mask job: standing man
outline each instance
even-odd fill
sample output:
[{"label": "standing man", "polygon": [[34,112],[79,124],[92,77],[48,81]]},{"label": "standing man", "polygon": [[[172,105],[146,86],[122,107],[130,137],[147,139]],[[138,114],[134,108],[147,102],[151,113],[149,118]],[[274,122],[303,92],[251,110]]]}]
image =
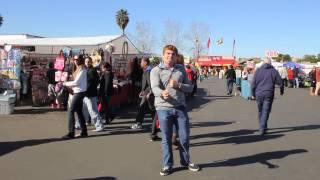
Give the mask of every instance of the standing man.
[{"label": "standing man", "polygon": [[270,112],[271,112],[274,95],[275,84],[279,85],[280,87],[280,95],[283,95],[284,91],[284,88],[283,83],[281,77],[278,72],[271,64],[271,60],[270,58],[266,58],[265,60],[264,58],[264,63],[256,72],[252,82],[252,93],[253,99],[256,99],[258,107],[259,125],[259,134],[262,136],[266,133],[267,129],[267,125]]},{"label": "standing man", "polygon": [[163,62],[151,70],[151,87],[155,97],[155,105],[160,123],[160,126],[162,134],[162,141],[163,167],[160,172],[160,175],[165,176],[172,173],[173,162],[172,141],[173,124],[176,128],[180,139],[180,146],[179,150],[180,156],[180,164],[192,171],[199,171],[200,167],[197,165],[190,162],[189,147],[189,119],[186,108],[185,93],[190,93],[194,89],[186,74],[184,67],[178,64],[175,64],[178,53],[178,51],[176,47],[172,45],[166,45],[163,49]]},{"label": "standing man", "polygon": [[233,85],[236,81],[236,75],[235,70],[234,70],[232,65],[230,65],[228,70],[225,73],[226,78],[227,82],[227,93],[228,95],[232,95],[233,87]]},{"label": "standing man", "polygon": [[151,129],[151,139],[149,140],[154,141],[159,140],[161,139],[157,136],[156,119],[155,114],[156,116],[156,112],[154,104],[154,96],[151,90],[150,75],[150,73],[152,69],[149,58],[143,57],[141,61],[140,65],[143,70],[142,83],[142,88],[140,93],[139,94],[140,99],[141,97],[141,101],[137,116],[136,117],[136,123],[131,126],[132,129],[142,129],[142,125],[144,118],[145,114],[149,112],[151,115],[153,121]]},{"label": "standing man", "polygon": [[98,92],[97,88],[99,83],[99,76],[96,69],[93,67],[93,63],[92,58],[88,56],[88,57],[85,58],[85,65],[87,68],[87,88],[86,95],[83,100],[84,105],[85,104],[88,111],[91,119],[94,122],[96,129],[92,131],[99,132],[100,132],[104,130],[104,126],[102,120],[102,118],[99,113],[98,110],[97,104],[98,100]]}]

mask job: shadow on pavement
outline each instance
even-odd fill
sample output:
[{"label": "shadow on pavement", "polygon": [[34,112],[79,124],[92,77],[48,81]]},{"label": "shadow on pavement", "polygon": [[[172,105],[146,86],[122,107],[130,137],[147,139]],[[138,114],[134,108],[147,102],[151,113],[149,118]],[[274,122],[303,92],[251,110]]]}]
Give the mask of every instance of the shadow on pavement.
[{"label": "shadow on pavement", "polygon": [[190,124],[190,128],[196,128],[205,127],[216,126],[220,126],[227,125],[235,123],[236,122],[229,121],[231,122],[217,121],[213,122],[209,121],[207,122],[193,122]]},{"label": "shadow on pavement", "polygon": [[200,165],[202,169],[203,168],[219,167],[230,166],[238,166],[252,164],[259,163],[265,165],[270,169],[278,168],[280,166],[271,163],[267,161],[278,159],[282,159],[290,155],[291,155],[309,152],[307,150],[303,149],[295,149],[291,150],[279,151],[267,152],[249,156],[236,158],[223,160],[219,161],[213,161],[215,162]]},{"label": "shadow on pavement", "polygon": [[283,133],[295,131],[309,130],[313,130],[320,129],[320,125],[306,125],[304,126],[288,127],[273,128],[269,128],[268,130],[268,134],[274,134]]},{"label": "shadow on pavement", "polygon": [[108,177],[110,176],[106,177],[101,177],[87,178],[73,179],[76,180],[115,180],[118,178],[112,177]]},{"label": "shadow on pavement", "polygon": [[276,134],[278,135],[268,135],[264,136],[254,135],[243,136],[235,137],[231,137],[219,140],[214,141],[210,141],[193,143],[190,144],[190,147],[203,146],[213,145],[220,144],[245,144],[252,143],[269,140],[279,138],[285,135],[280,135]]},{"label": "shadow on pavement", "polygon": [[65,141],[60,138],[51,138],[49,139],[28,140],[19,141],[5,142],[0,142],[0,156],[2,156],[6,154],[10,153],[17,150],[21,148],[27,147],[34,146],[42,144],[50,143],[54,142],[63,141]]},{"label": "shadow on pavement", "polygon": [[202,134],[190,136],[190,139],[199,139],[204,138],[221,137],[225,137],[240,136],[254,134],[252,133],[256,132],[256,130],[252,130],[244,129],[243,130],[239,130],[228,132],[218,132],[214,133]]},{"label": "shadow on pavement", "polygon": [[270,128],[268,129],[268,133],[264,136],[254,135],[253,133],[257,131],[255,130],[250,130],[246,129],[233,131],[229,132],[222,132],[212,133],[202,134],[190,136],[191,141],[192,140],[204,138],[212,138],[223,137],[227,137],[227,138],[214,141],[210,141],[193,143],[190,144],[190,147],[203,146],[219,144],[241,144],[252,143],[267,140],[278,138],[283,136],[285,135],[281,133],[296,131],[309,130],[313,130],[320,129],[320,125],[304,125],[306,126],[286,127],[274,128]]},{"label": "shadow on pavement", "polygon": [[32,107],[30,108],[23,108],[15,109],[13,113],[14,114],[43,114],[53,112],[66,111],[63,109],[52,109],[49,107],[42,107],[38,108],[38,107],[36,108]]},{"label": "shadow on pavement", "polygon": [[[65,140],[61,138],[50,138],[46,139],[26,140],[18,141],[4,142],[0,142],[0,157],[4,155],[8,154],[25,147],[36,146],[38,145],[50,143],[64,141],[78,140],[82,139],[82,140],[90,138],[100,137],[107,136],[117,135],[136,134],[146,133],[150,132],[150,130],[146,128],[139,130],[133,130],[128,127],[111,127],[102,132],[90,135],[88,137],[84,138],[74,138],[76,139]],[[120,129],[115,129],[118,128]],[[112,131],[107,131],[110,130]]]},{"label": "shadow on pavement", "polygon": [[197,91],[196,96],[192,97],[187,97],[187,110],[190,111],[194,111],[195,109],[199,109],[204,107],[209,103],[215,100],[221,100],[228,99],[231,97],[229,96],[212,96],[203,88],[199,88]]}]

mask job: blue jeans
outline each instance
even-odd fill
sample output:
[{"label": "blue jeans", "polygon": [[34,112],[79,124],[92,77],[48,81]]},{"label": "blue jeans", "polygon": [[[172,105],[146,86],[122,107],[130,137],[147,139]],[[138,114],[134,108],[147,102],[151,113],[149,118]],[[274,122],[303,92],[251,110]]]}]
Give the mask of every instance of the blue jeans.
[{"label": "blue jeans", "polygon": [[230,96],[232,94],[234,81],[233,79],[227,79],[227,92]]},{"label": "blue jeans", "polygon": [[97,97],[85,97],[83,100],[83,102],[85,105],[91,118],[91,121],[95,123],[96,130],[97,129],[103,129],[104,125],[103,124],[102,119],[98,111],[97,102]]},{"label": "blue jeans", "polygon": [[82,112],[83,100],[85,96],[85,93],[83,92],[79,93],[74,94],[70,103],[70,107],[68,109],[68,124],[69,134],[70,134],[74,135],[75,131],[75,118],[74,113],[76,112],[78,116],[80,124],[81,130],[81,134],[87,134],[87,129],[84,117]]},{"label": "blue jeans", "polygon": [[173,127],[174,124],[175,126],[177,131],[180,139],[180,146],[179,150],[180,156],[180,164],[184,166],[186,166],[190,163],[189,148],[189,136],[190,132],[189,125],[189,118],[185,107],[180,107],[178,108],[172,108],[164,110],[157,110],[158,117],[160,122],[160,126],[162,135],[162,148],[163,160],[162,158],[163,167],[172,167],[173,165],[172,139]]},{"label": "blue jeans", "polygon": [[258,107],[259,124],[259,128],[262,132],[263,131],[267,130],[268,127],[267,122],[268,124],[269,115],[271,111],[273,102],[273,97],[257,97],[256,99]]}]

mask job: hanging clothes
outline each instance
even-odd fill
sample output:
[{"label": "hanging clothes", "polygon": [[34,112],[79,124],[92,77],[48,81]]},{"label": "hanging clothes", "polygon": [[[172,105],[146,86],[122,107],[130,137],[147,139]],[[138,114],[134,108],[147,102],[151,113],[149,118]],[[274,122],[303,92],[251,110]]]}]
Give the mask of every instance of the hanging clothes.
[{"label": "hanging clothes", "polygon": [[102,59],[98,52],[99,51],[94,50],[91,54],[90,58],[91,57],[92,58],[93,66],[94,67],[99,67],[102,62]]}]

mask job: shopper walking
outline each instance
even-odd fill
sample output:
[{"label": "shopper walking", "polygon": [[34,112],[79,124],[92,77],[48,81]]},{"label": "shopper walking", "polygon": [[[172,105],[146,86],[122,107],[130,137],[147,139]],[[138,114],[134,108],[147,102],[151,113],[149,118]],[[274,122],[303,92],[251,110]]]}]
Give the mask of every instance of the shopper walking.
[{"label": "shopper walking", "polygon": [[227,86],[227,93],[228,95],[232,95],[233,87],[233,85],[236,81],[236,75],[235,70],[234,70],[232,65],[230,65],[228,69],[225,73],[226,80]]},{"label": "shopper walking", "polygon": [[84,99],[87,88],[87,71],[85,67],[84,66],[84,60],[83,56],[75,56],[73,59],[76,67],[76,71],[73,74],[74,80],[72,81],[64,82],[63,85],[72,88],[73,96],[72,100],[71,101],[70,106],[68,109],[68,132],[64,137],[63,135],[63,139],[67,139],[74,138],[75,136],[75,118],[74,113],[76,112],[78,116],[80,122],[81,132],[79,136],[82,137],[86,137],[88,136],[87,131],[87,129],[84,117],[82,113],[83,99]]},{"label": "shopper walking", "polygon": [[279,85],[280,87],[280,95],[283,95],[284,91],[283,81],[282,81],[281,77],[278,72],[271,64],[271,59],[267,58],[265,60],[264,58],[264,63],[255,73],[252,83],[252,93],[253,99],[256,99],[258,107],[259,127],[259,134],[262,136],[267,132],[269,115],[271,111],[274,97],[275,84]]},{"label": "shopper walking", "polygon": [[90,116],[91,120],[94,124],[96,129],[93,131],[99,132],[103,131],[104,127],[101,116],[100,115],[98,111],[97,103],[98,99],[98,93],[97,89],[99,82],[99,76],[96,69],[93,67],[93,63],[92,58],[88,56],[85,60],[85,64],[87,68],[87,90],[86,95],[83,101],[87,109]]}]

